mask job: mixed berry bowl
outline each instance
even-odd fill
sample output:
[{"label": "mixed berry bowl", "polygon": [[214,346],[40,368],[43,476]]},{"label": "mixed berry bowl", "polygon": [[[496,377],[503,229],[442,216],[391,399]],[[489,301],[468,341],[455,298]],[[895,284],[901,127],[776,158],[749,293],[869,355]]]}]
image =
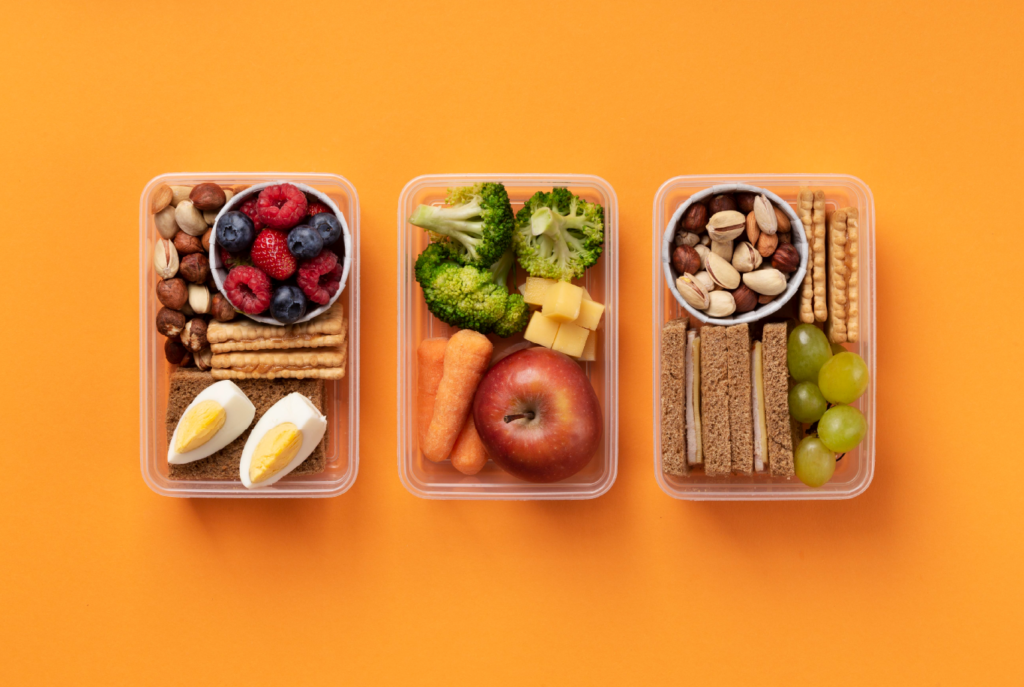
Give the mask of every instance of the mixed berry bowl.
[{"label": "mixed berry bowl", "polygon": [[216,287],[224,297],[249,318],[265,324],[280,326],[310,320],[330,308],[343,292],[351,268],[352,240],[346,219],[335,203],[326,195],[304,184],[282,180],[253,185],[231,198],[220,210],[215,220],[210,240],[209,260]]}]

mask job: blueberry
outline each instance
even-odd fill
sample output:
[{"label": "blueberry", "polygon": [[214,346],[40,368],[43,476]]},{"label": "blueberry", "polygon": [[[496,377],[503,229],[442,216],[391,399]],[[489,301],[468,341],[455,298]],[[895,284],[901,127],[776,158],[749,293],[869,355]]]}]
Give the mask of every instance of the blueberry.
[{"label": "blueberry", "polygon": [[226,213],[218,220],[215,231],[216,237],[216,243],[229,252],[234,253],[242,252],[250,248],[254,240],[254,227],[250,218],[241,212],[232,211]]},{"label": "blueberry", "polygon": [[277,320],[285,324],[293,323],[298,320],[305,314],[307,305],[306,298],[302,290],[295,286],[284,285],[277,288],[273,295],[270,307],[272,316]]},{"label": "blueberry", "polygon": [[291,230],[288,235],[287,244],[289,250],[294,257],[300,260],[309,260],[316,257],[321,251],[323,247],[323,240],[320,233],[312,227],[308,225],[301,225]]},{"label": "blueberry", "polygon": [[328,213],[321,213],[316,215],[311,219],[310,224],[319,231],[323,241],[323,246],[329,246],[336,242],[341,236],[342,232],[342,226],[340,221],[334,214]]}]

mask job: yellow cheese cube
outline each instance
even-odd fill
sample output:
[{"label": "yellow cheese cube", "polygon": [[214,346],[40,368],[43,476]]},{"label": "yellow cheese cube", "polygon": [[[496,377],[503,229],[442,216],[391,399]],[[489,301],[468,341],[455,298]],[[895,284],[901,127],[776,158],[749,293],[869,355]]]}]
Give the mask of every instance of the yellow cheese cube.
[{"label": "yellow cheese cube", "polygon": [[534,312],[527,328],[524,334],[524,338],[528,341],[549,348],[551,348],[555,340],[559,327],[559,323],[545,316],[540,312]]},{"label": "yellow cheese cube", "polygon": [[581,303],[579,315],[572,323],[589,330],[594,330],[598,327],[605,308],[605,306],[594,301],[583,300]]},{"label": "yellow cheese cube", "polygon": [[522,288],[524,299],[528,305],[539,307],[543,305],[545,297],[549,289],[557,283],[556,280],[529,276]]},{"label": "yellow cheese cube", "polygon": [[579,357],[579,361],[596,361],[596,353],[597,333],[591,332],[587,338],[585,346],[582,353]]},{"label": "yellow cheese cube", "polygon": [[593,299],[585,287],[581,287],[583,292],[583,301],[592,301]]},{"label": "yellow cheese cube", "polygon": [[573,357],[580,357],[585,348],[587,340],[590,334],[589,330],[577,326],[571,323],[563,323],[559,328],[552,347],[555,350]]},{"label": "yellow cheese cube", "polygon": [[582,289],[568,282],[559,282],[549,288],[544,298],[542,311],[544,315],[560,323],[572,323],[579,315],[582,298]]}]

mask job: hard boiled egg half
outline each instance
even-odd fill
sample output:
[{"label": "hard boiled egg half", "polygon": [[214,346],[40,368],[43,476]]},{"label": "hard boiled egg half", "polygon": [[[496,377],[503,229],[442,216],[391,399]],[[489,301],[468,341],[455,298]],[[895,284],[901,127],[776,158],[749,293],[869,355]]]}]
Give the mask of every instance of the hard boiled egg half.
[{"label": "hard boiled egg half", "polygon": [[231,381],[225,380],[215,383],[200,392],[183,413],[171,438],[168,454],[168,464],[184,464],[208,457],[226,446],[248,428],[255,415],[255,407],[238,386]]},{"label": "hard boiled egg half", "polygon": [[240,464],[240,479],[246,488],[266,487],[273,484],[296,468],[308,457],[324,436],[327,425],[326,417],[322,415],[309,399],[299,393],[292,393],[280,400],[262,416],[250,434],[244,447]]}]

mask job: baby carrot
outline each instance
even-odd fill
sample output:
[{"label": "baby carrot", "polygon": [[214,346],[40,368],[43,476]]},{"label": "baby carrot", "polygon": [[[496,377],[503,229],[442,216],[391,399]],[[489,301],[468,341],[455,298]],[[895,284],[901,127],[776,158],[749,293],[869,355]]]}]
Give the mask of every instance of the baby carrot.
[{"label": "baby carrot", "polygon": [[476,389],[489,364],[494,347],[485,335],[464,328],[452,336],[445,350],[443,372],[435,399],[434,411],[426,438],[421,448],[424,455],[428,460],[439,462],[448,458],[469,413]]},{"label": "baby carrot", "polygon": [[454,445],[450,457],[452,466],[464,474],[469,475],[474,475],[482,469],[488,460],[486,450],[475,428],[473,413],[470,412]]},{"label": "baby carrot", "polygon": [[419,442],[421,447],[424,445],[431,419],[433,415],[436,393],[443,373],[444,353],[448,342],[448,338],[432,338],[421,341],[417,349],[418,363],[418,392],[417,409]]}]

